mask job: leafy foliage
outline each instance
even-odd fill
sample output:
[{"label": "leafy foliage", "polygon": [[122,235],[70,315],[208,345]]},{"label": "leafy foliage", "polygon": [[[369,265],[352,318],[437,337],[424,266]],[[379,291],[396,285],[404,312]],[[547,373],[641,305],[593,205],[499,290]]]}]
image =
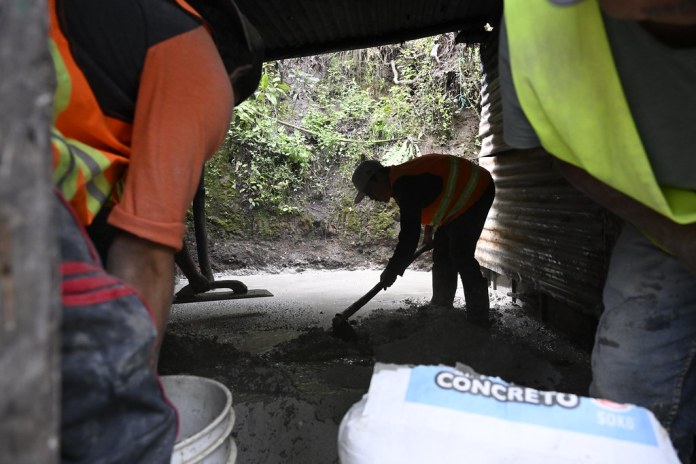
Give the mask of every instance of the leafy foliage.
[{"label": "leafy foliage", "polygon": [[456,45],[451,34],[389,46],[266,63],[259,87],[253,96],[237,108],[224,144],[206,168],[207,212],[214,229],[234,234],[272,236],[300,221],[307,223],[308,205],[322,203],[328,212],[321,217],[319,229],[330,223],[338,234],[383,238],[394,238],[397,214],[393,206],[371,205],[356,207],[351,203],[354,192],[349,180],[354,167],[361,159],[378,159],[387,165],[403,162],[420,154],[422,145],[447,145],[453,138],[454,119],[459,112],[473,107],[478,100],[479,78],[477,49]]}]

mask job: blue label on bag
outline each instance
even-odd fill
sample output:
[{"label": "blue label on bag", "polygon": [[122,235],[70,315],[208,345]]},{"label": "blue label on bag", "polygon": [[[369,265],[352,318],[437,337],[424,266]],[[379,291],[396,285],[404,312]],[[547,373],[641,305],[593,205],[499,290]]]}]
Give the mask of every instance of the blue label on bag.
[{"label": "blue label on bag", "polygon": [[648,410],[637,406],[583,397],[567,393],[545,391],[509,384],[498,378],[469,375],[440,366],[418,366],[412,368],[405,401],[435,406],[517,422],[594,435],[652,446],[658,446],[657,439]]}]

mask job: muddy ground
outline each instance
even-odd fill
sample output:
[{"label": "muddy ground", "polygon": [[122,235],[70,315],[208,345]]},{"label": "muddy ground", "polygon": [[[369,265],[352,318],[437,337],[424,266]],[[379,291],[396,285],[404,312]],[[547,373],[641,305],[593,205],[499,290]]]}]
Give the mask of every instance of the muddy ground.
[{"label": "muddy ground", "polygon": [[[264,265],[252,265],[252,258],[241,267],[216,275],[216,280],[231,278],[243,280],[250,288],[268,288],[275,296],[266,298],[174,305],[160,359],[160,374],[192,374],[216,379],[232,389],[237,420],[232,434],[239,449],[237,463],[337,463],[337,430],[344,413],[367,392],[374,363],[425,364],[467,364],[480,373],[498,376],[510,382],[545,390],[554,390],[586,395],[590,380],[589,353],[535,321],[502,289],[491,290],[492,324],[486,328],[466,322],[461,287],[453,311],[429,307],[429,278],[427,257],[386,292],[380,294],[355,316],[354,327],[360,339],[346,342],[330,334],[331,318],[369,290],[379,277],[379,262],[373,266],[358,254],[343,251],[296,254],[287,247],[277,249]],[[234,249],[251,256],[255,247],[238,244]],[[226,266],[217,256],[216,267]]]}]

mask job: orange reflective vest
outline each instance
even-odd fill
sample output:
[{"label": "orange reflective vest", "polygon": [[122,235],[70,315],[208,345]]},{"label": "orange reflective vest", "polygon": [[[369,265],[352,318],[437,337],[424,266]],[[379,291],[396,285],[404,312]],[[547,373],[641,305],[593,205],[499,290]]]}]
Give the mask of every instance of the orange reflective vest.
[{"label": "orange reflective vest", "polygon": [[55,0],[49,0],[50,25],[49,29],[50,49],[56,74],[56,89],[54,99],[54,125],[52,129],[52,149],[54,182],[74,208],[83,224],[89,224],[104,204],[118,197],[119,188],[115,188],[128,164],[132,126],[126,122],[108,117],[101,112],[97,101],[83,73],[77,65],[72,55],[68,41],[61,31],[56,13]]},{"label": "orange reflective vest", "polygon": [[390,166],[389,173],[389,179],[392,186],[402,176],[418,175],[427,173],[439,176],[444,180],[442,190],[435,201],[423,208],[421,212],[421,224],[439,227],[451,221],[463,213],[476,203],[492,181],[491,174],[483,168],[463,158],[451,155],[433,154],[427,154],[406,162],[400,165]]},{"label": "orange reflective vest", "polygon": [[[88,225],[103,206],[117,203],[120,199],[125,175],[131,156],[132,122],[110,117],[103,113],[86,77],[76,62],[67,39],[61,29],[57,15],[56,0],[49,0],[49,45],[56,76],[56,87],[54,95],[54,120],[51,134],[53,174],[54,183],[74,209],[83,225]],[[180,5],[192,14],[200,17],[184,0],[176,0]]]}]

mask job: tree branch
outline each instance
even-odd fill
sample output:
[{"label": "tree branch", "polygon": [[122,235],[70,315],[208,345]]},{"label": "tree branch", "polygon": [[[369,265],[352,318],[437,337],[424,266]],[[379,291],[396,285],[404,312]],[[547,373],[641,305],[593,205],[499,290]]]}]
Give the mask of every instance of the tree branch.
[{"label": "tree branch", "polygon": [[400,81],[399,80],[398,72],[395,64],[395,60],[391,60],[391,67],[394,75],[393,82],[398,85],[403,84],[410,84],[416,81],[414,79]]}]

